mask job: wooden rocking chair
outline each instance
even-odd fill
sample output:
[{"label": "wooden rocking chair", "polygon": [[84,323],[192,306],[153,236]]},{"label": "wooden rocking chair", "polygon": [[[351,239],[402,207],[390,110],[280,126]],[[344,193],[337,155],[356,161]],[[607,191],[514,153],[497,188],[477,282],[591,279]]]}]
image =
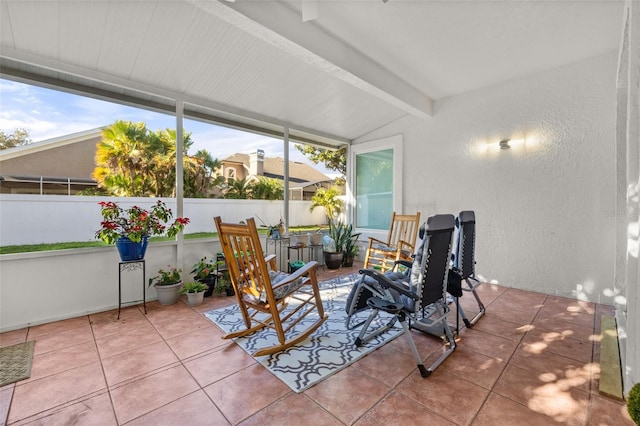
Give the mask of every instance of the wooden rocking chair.
[{"label": "wooden rocking chair", "polygon": [[[252,356],[269,355],[286,349],[304,340],[318,328],[328,317],[324,310],[320,295],[316,274],[317,262],[309,262],[292,274],[288,274],[276,271],[276,255],[264,256],[254,218],[247,219],[245,224],[222,223],[221,217],[215,217],[214,221],[216,226],[239,307],[243,317],[246,329],[227,334],[223,338],[232,338],[244,336],[265,328],[275,329],[278,343],[257,350]],[[284,311],[291,302],[291,309]]]},{"label": "wooden rocking chair", "polygon": [[364,269],[374,269],[383,273],[393,269],[397,261],[401,260],[411,262],[419,226],[420,214],[419,212],[414,215],[401,215],[394,212],[392,218],[388,236],[385,242],[369,236],[369,243],[364,263]]}]

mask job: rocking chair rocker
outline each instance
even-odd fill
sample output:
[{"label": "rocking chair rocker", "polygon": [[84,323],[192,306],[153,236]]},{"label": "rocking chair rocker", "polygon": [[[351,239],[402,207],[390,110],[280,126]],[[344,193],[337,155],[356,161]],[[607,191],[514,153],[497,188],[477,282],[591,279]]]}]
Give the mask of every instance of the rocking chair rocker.
[{"label": "rocking chair rocker", "polygon": [[[214,219],[240,310],[244,319],[245,329],[225,335],[223,338],[233,338],[247,335],[265,328],[274,329],[277,335],[277,343],[257,350],[252,356],[269,355],[286,349],[304,340],[316,330],[328,317],[324,310],[320,295],[316,274],[317,262],[309,262],[292,274],[277,272],[275,255],[264,257],[254,218],[247,219],[245,224],[222,223],[220,216]],[[289,304],[291,309],[285,310]]]}]

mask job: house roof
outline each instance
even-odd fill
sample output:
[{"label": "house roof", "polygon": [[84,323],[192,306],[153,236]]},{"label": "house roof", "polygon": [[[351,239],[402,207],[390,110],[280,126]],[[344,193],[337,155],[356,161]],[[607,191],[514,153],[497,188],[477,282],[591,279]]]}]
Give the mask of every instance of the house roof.
[{"label": "house roof", "polygon": [[310,4],[299,0],[255,1],[150,0],[146,1],[20,0],[0,0],[0,64],[5,77],[60,87],[130,104],[140,103],[157,110],[173,112],[178,99],[186,116],[251,129],[274,136],[283,135],[285,126],[292,140],[306,139],[321,144],[347,142],[367,134],[384,125],[408,117],[428,120],[438,113],[433,102],[458,94],[618,50],[624,1],[422,1],[390,0],[313,1],[317,6],[316,17],[301,10]]},{"label": "house roof", "polygon": [[92,129],[0,151],[0,172],[7,182],[11,180],[24,182],[29,181],[35,182],[44,179],[52,182],[58,180],[65,182],[70,180],[76,182],[92,182],[92,173],[95,168],[95,159],[96,145],[102,138],[102,128]]},{"label": "house roof", "polygon": [[[331,181],[331,178],[318,171],[309,165],[304,163],[293,161],[289,161],[289,173],[290,185],[294,184],[298,187],[300,182],[324,182]],[[279,179],[283,179],[284,175],[284,159],[280,157],[264,157],[264,176]],[[237,153],[222,160],[222,162],[231,162],[241,164],[247,171],[249,170],[250,158],[249,154]]]},{"label": "house roof", "polygon": [[38,152],[49,150],[55,148],[84,142],[101,137],[103,127],[96,128],[61,136],[3,150],[0,150],[0,162],[11,159],[20,157]]}]

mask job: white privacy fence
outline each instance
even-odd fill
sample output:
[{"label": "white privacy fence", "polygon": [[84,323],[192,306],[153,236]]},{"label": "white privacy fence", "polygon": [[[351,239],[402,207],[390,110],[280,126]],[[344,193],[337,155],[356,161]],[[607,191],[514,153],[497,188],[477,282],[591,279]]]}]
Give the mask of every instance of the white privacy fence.
[{"label": "white privacy fence", "polygon": [[[115,201],[124,208],[136,205],[146,209],[155,203],[158,198],[135,198],[34,195],[0,194],[0,245],[15,245],[95,240],[95,232],[100,226],[101,219],[99,201]],[[207,232],[216,232],[213,220],[214,216],[221,216],[226,222],[238,222],[254,216],[259,227],[262,219],[265,225],[277,224],[284,215],[284,201],[209,199],[185,199],[183,216],[188,217],[190,222],[185,229],[184,233]],[[310,212],[311,201],[289,201],[289,226],[326,224],[325,212],[323,208],[317,208]],[[174,199],[163,199],[172,210],[176,215],[176,204]]]}]

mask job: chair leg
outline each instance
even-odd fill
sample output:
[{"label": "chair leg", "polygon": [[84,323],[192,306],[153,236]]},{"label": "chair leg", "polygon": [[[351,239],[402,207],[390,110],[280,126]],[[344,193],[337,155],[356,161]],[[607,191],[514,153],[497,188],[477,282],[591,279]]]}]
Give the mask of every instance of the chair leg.
[{"label": "chair leg", "polygon": [[476,289],[481,283],[477,278],[469,276],[464,280],[468,287],[467,289],[463,287],[463,291],[471,292],[476,300],[479,308],[479,312],[469,321],[464,314],[464,312],[461,307],[459,312],[460,312],[466,327],[471,328],[484,314],[486,310],[476,290]]},{"label": "chair leg", "polygon": [[425,368],[412,336],[411,331],[404,311],[398,312],[396,317],[399,321],[409,342],[410,347],[417,364],[418,369],[422,377],[425,378],[429,376],[433,370],[429,370]]},{"label": "chair leg", "polygon": [[359,347],[366,343],[377,336],[387,331],[392,328],[397,320],[396,316],[392,317],[386,324],[368,334],[366,334],[369,327],[372,321],[378,316],[379,310],[374,308],[368,318],[362,323],[363,325],[359,334],[355,341],[355,346]]}]

